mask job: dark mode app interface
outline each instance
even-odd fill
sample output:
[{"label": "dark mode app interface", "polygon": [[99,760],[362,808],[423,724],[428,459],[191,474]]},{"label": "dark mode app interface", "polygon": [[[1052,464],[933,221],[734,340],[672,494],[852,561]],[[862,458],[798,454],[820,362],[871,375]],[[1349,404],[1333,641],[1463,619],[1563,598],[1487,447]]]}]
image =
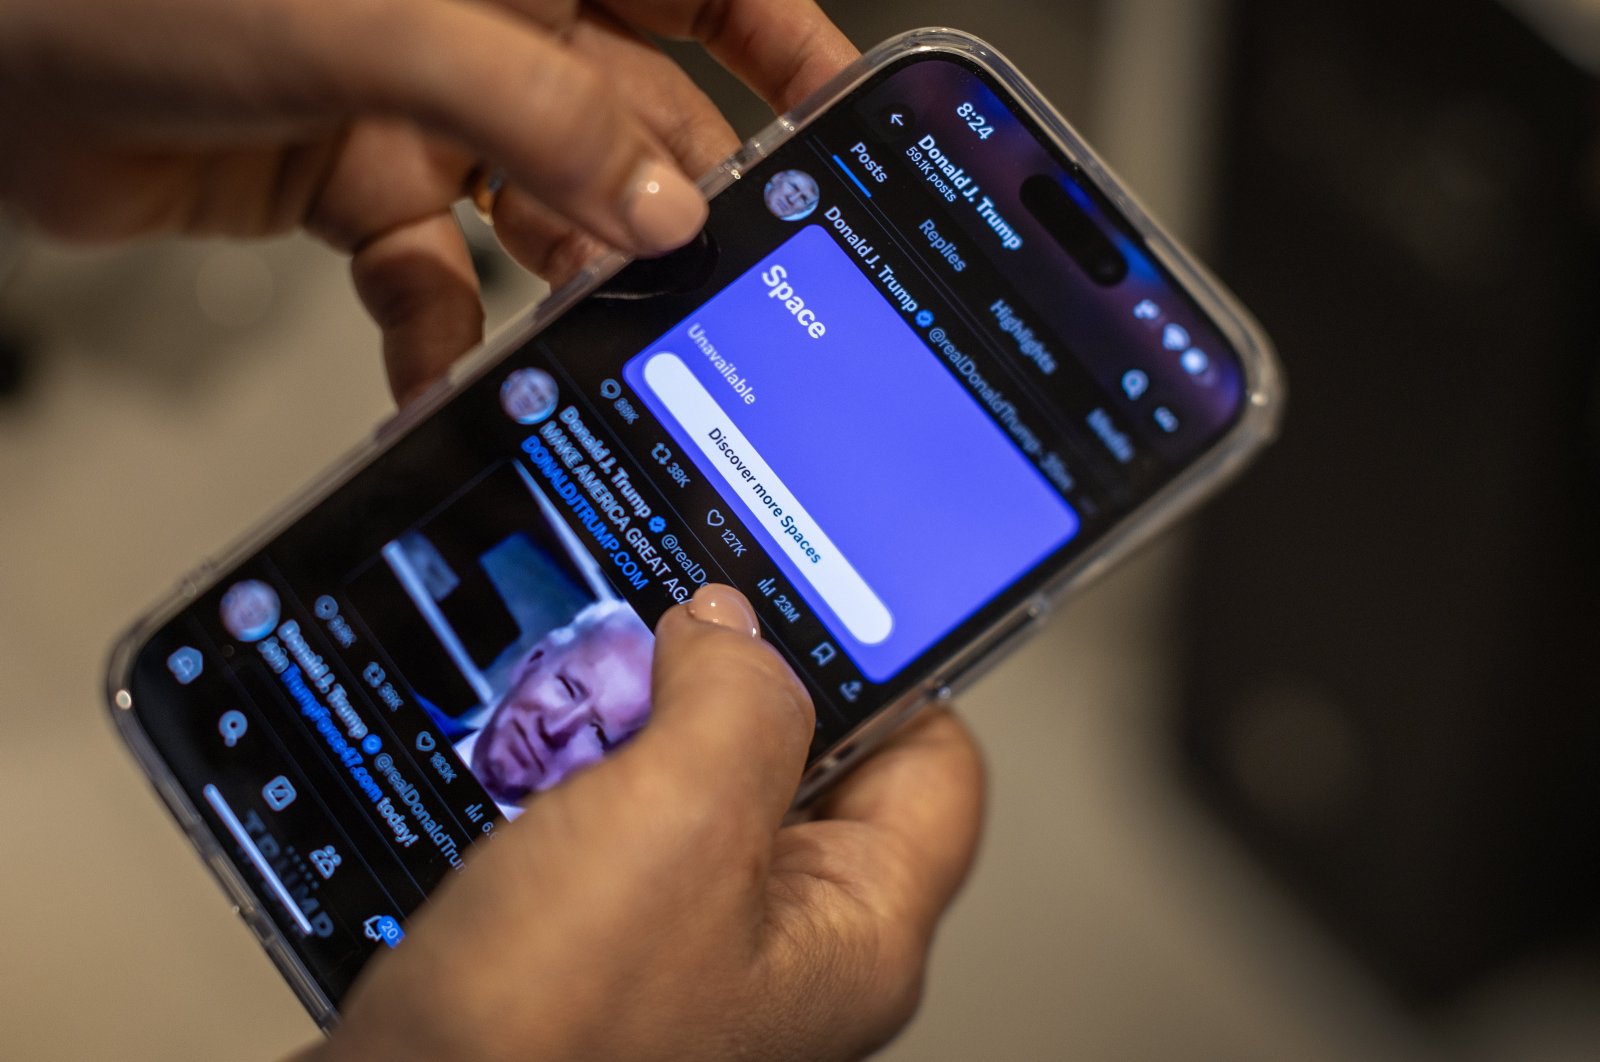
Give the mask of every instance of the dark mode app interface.
[{"label": "dark mode app interface", "polygon": [[1086,184],[1006,108],[983,75],[952,59],[898,63],[747,173],[714,201],[706,237],[674,266],[652,265],[663,293],[583,302],[475,382],[165,627],[136,664],[133,705],[153,743],[324,991],[336,1002],[373,951],[403,944],[405,919],[480,838],[491,838],[531,798],[627,742],[648,721],[651,629],[662,612],[712,580],[741,588],[818,703],[818,751],[843,737],[872,709],[912,687],[1228,428],[1241,402],[1239,367],[1221,336]]}]

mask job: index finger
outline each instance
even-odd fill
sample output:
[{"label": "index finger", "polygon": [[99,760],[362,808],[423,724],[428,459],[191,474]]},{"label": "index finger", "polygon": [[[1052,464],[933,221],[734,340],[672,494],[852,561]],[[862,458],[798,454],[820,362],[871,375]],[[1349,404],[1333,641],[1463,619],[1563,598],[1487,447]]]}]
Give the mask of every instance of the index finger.
[{"label": "index finger", "polygon": [[859,51],[812,0],[601,0],[602,5],[635,26],[660,36],[699,40],[718,60],[779,112],[787,111],[859,56]]},{"label": "index finger", "polygon": [[605,243],[636,253],[661,253],[682,245],[699,231],[707,215],[704,199],[599,70],[552,34],[510,10],[485,4],[440,4],[424,0],[391,0],[385,3],[355,5],[359,17],[343,17],[339,5],[314,5],[293,46],[299,68],[323,82],[302,90],[322,107],[359,115],[400,115],[504,169],[509,179]]}]

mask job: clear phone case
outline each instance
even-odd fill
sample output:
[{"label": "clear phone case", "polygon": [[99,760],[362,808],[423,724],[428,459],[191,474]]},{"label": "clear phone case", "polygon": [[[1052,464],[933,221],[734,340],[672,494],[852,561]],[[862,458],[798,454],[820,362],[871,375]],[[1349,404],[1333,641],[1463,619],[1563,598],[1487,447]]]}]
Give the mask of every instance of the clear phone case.
[{"label": "clear phone case", "polygon": [[[950,698],[1018,644],[1052,605],[1166,527],[1237,473],[1276,434],[1284,395],[1283,379],[1265,333],[1230,293],[1149,216],[1129,191],[1021,73],[981,39],[950,28],[928,28],[907,32],[873,48],[792,111],[778,118],[698,183],[709,198],[740,180],[745,172],[884,67],[913,55],[932,52],[957,56],[979,67],[1006,89],[1066,156],[1080,166],[1235,347],[1243,365],[1245,400],[1240,418],[1221,440],[1035,593],[914,690],[874,714],[811,765],[804,777],[795,805],[803,805],[921,709]],[[614,254],[597,261],[461,361],[447,377],[381,427],[370,440],[342,458],[272,516],[182,580],[175,591],[136,622],[112,649],[107,674],[109,704],[116,728],[162,798],[319,1026],[328,1031],[337,1023],[338,1012],[266,912],[133,716],[132,665],[148,639],[213,583],[215,576],[246,560],[485,372],[615,275],[629,260]]]}]

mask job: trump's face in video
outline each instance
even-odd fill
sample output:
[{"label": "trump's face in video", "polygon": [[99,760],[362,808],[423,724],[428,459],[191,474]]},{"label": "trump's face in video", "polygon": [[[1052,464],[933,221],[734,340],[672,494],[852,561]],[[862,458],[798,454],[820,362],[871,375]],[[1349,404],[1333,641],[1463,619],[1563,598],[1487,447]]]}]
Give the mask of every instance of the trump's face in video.
[{"label": "trump's face in video", "polygon": [[500,803],[513,803],[555,784],[574,770],[597,761],[642,728],[648,718],[652,637],[642,623],[625,607],[592,606],[568,625],[546,634],[523,658],[472,751],[471,770]]}]

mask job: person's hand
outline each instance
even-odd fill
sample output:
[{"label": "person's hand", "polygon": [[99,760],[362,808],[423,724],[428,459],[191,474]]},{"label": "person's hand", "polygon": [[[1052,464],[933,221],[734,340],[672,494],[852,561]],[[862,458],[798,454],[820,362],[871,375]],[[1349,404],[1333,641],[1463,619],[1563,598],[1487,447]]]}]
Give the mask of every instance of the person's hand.
[{"label": "person's hand", "polygon": [[617,754],[530,801],[525,814],[470,851],[466,864],[409,923],[404,944],[375,958],[349,996],[341,1027],[307,1059],[644,1060],[728,1059],[819,1060],[860,1058],[897,1032],[916,1009],[931,933],[968,869],[981,821],[982,767],[968,733],[944,711],[907,729],[828,794],[810,821],[784,826],[814,728],[811,702],[780,656],[756,636],[750,607],[732,590],[713,586],[667,614],[658,626],[651,725]]},{"label": "person's hand", "polygon": [[107,241],[160,232],[259,236],[304,226],[351,255],[357,291],[382,328],[392,387],[403,402],[481,337],[482,313],[470,257],[449,209],[479,174],[503,169],[509,184],[495,208],[497,232],[518,260],[558,281],[602,245],[643,254],[670,250],[699,231],[707,207],[684,173],[698,176],[737,145],[733,133],[703,93],[640,33],[696,38],[776,107],[788,108],[855,56],[854,48],[808,0],[74,0],[6,0],[0,7],[0,198],[55,236]]}]

